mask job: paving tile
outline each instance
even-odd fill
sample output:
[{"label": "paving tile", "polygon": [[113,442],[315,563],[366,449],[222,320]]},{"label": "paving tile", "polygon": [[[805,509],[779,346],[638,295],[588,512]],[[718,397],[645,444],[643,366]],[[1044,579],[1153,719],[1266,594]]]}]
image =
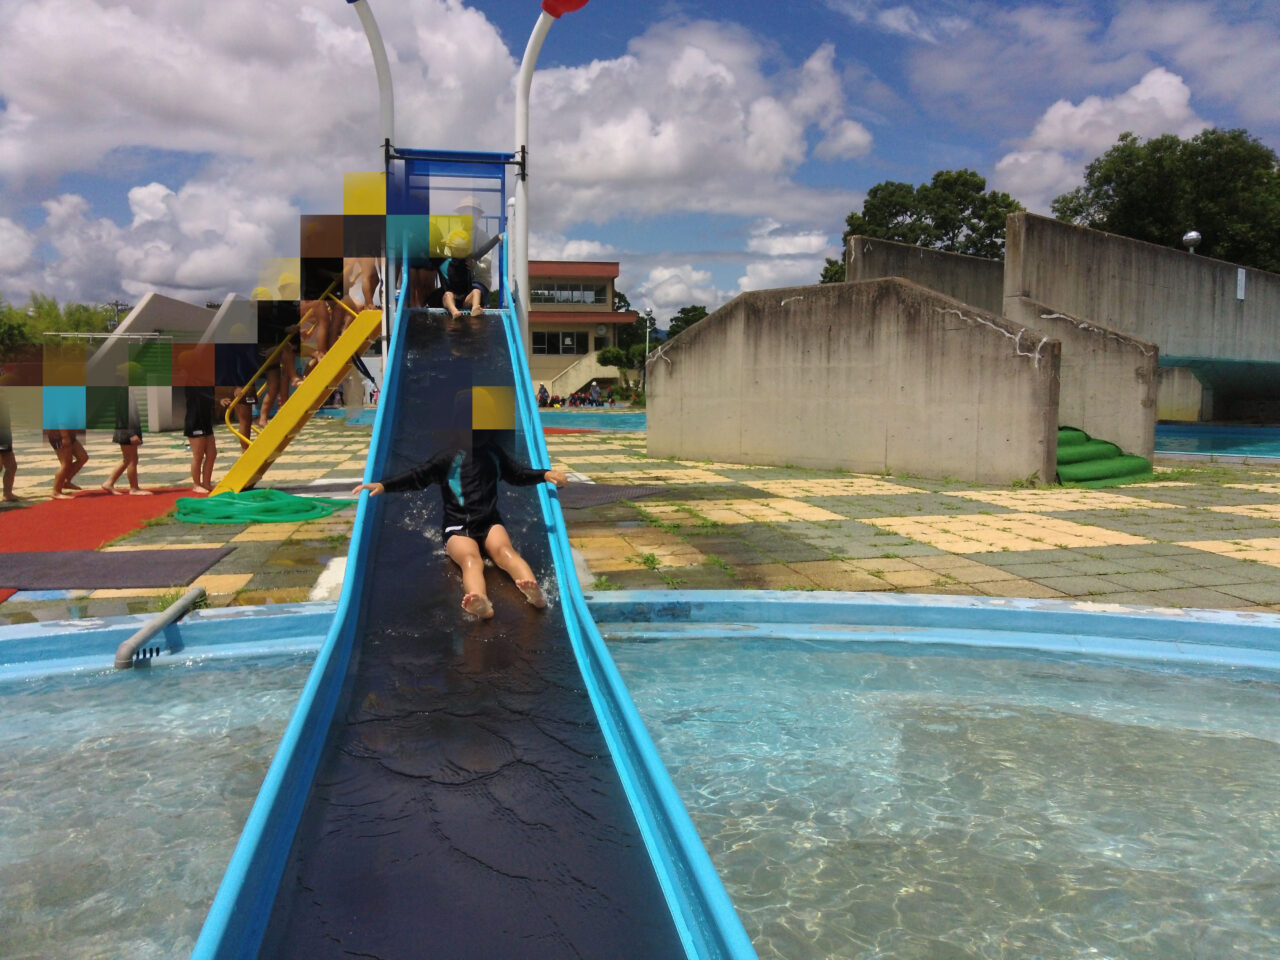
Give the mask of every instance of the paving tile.
[{"label": "paving tile", "polygon": [[793,480],[754,480],[743,484],[759,489],[777,497],[796,498],[895,495],[919,493],[915,489],[871,477],[854,476],[829,479],[818,478]]},{"label": "paving tile", "polygon": [[1017,551],[1139,543],[1145,539],[1127,533],[1089,526],[1053,517],[1028,513],[1011,513],[996,515],[897,517],[873,518],[869,522],[902,535],[949,552],[968,554],[1006,550]]},{"label": "paving tile", "polygon": [[1117,585],[1104,578],[1079,576],[1054,576],[1050,577],[1038,578],[1035,582],[1069,596],[1091,596],[1119,592],[1128,589]]},{"label": "paving tile", "polygon": [[236,543],[251,541],[283,541],[289,538],[299,527],[301,523],[289,522],[283,523],[265,523],[249,525],[240,533],[231,538],[231,542]]},{"label": "paving tile", "polygon": [[1173,505],[1148,501],[1132,496],[1108,491],[1083,488],[1042,488],[1021,490],[970,490],[956,491],[953,496],[997,505],[1018,512],[1060,512],[1090,510],[1105,510],[1173,508]]},{"label": "paving tile", "polygon": [[1267,583],[1245,583],[1219,586],[1219,592],[1227,594],[1255,604],[1280,604],[1280,583],[1275,582]]},{"label": "paving tile", "polygon": [[1280,537],[1267,538],[1194,541],[1180,543],[1183,546],[1239,560],[1247,560],[1274,566],[1280,566]]},{"label": "paving tile", "polygon": [[981,595],[1014,598],[1047,599],[1061,598],[1069,595],[1062,592],[1029,580],[1018,579],[1014,580],[987,582],[973,585]]},{"label": "paving tile", "polygon": [[1155,591],[1186,588],[1186,581],[1162,574],[1149,572],[1134,572],[1109,575],[1098,579],[1107,581],[1115,585],[1118,590],[1139,591]]},{"label": "paving tile", "polygon": [[884,578],[875,576],[842,561],[817,561],[787,564],[822,590],[851,592],[888,590],[892,585]]},{"label": "paving tile", "polygon": [[192,586],[203,586],[209,596],[220,595],[231,595],[247,586],[253,577],[253,573],[221,574],[210,574],[206,573],[194,581]]}]

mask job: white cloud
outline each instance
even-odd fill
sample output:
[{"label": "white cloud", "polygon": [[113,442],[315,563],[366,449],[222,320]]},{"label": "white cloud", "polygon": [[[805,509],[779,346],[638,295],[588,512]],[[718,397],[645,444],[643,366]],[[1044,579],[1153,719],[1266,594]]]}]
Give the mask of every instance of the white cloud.
[{"label": "white cloud", "polygon": [[36,249],[36,238],[21,226],[11,219],[0,217],[0,269],[13,273],[23,270],[29,264]]},{"label": "white cloud", "polygon": [[773,257],[793,255],[813,254],[832,249],[829,236],[821,231],[805,231],[789,233],[780,232],[782,225],[771,219],[756,224],[751,230],[747,245],[748,251]]},{"label": "white cloud", "polygon": [[1078,105],[1061,99],[1048,108],[1020,149],[1007,154],[997,162],[993,186],[1018,198],[1032,210],[1045,213],[1054,197],[1082,183],[1086,163],[1106,152],[1123,132],[1130,131],[1145,139],[1170,133],[1187,139],[1208,126],[1190,106],[1190,91],[1182,79],[1161,67],[1147,72],[1136,85],[1113,97],[1086,96]]},{"label": "white cloud", "polygon": [[825,258],[785,257],[770,260],[747,263],[745,275],[739,278],[738,283],[740,292],[818,284]]},{"label": "white cloud", "polygon": [[635,295],[628,295],[633,307],[642,311],[652,309],[660,327],[665,328],[670,319],[684,306],[705,305],[710,313],[728,299],[728,295],[716,288],[710,272],[697,269],[689,263],[677,266],[660,266],[652,268],[647,277],[635,286]]},{"label": "white cloud", "polygon": [[[3,238],[26,259],[7,265],[3,290],[29,284],[61,298],[105,299],[155,290],[196,301],[251,287],[261,258],[297,254],[297,214],[339,212],[342,171],[380,168],[377,92],[366,41],[348,6],[323,0],[130,0],[46,0],[0,7],[6,57],[0,59],[0,178],[8,211],[45,202],[44,222]],[[660,22],[632,41],[620,57],[541,71],[534,80],[531,165],[535,256],[612,259],[628,255],[606,243],[573,239],[575,224],[701,212],[791,224],[793,242],[858,204],[856,191],[806,187],[795,180],[813,133],[822,160],[850,159],[869,152],[872,134],[850,117],[833,45],[816,43],[803,64],[784,63],[777,48],[730,23]],[[483,12],[457,0],[419,0],[378,9],[396,87],[398,143],[509,151],[516,58]],[[95,173],[123,158],[144,168],[134,180],[93,180]],[[72,172],[80,194],[48,198],[49,184]],[[185,155],[182,178],[166,179],[161,151]],[[102,215],[106,189],[119,191],[108,206],[128,210],[118,224]],[[710,300],[721,295],[712,283],[690,279],[689,289]]]},{"label": "white cloud", "polygon": [[619,252],[616,247],[597,241],[567,238],[560,235],[549,235],[530,232],[530,260],[610,260],[617,259]]},{"label": "white cloud", "polygon": [[834,48],[824,43],[798,69],[769,70],[771,53],[743,29],[720,23],[659,23],[631,42],[624,56],[540,72],[534,80],[531,109],[532,145],[531,168],[536,184],[534,218],[556,229],[581,221],[603,222],[618,216],[705,212],[821,223],[829,219],[831,208],[852,209],[852,191],[807,189],[798,185],[792,176],[806,158],[806,129],[824,130],[824,158],[843,156],[868,147],[871,135],[847,118],[843,84],[834,63]]}]

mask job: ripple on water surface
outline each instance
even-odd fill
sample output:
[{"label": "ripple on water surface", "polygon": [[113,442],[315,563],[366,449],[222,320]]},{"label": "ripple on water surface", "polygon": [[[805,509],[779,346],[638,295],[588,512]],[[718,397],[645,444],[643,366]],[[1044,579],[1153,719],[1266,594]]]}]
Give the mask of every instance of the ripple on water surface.
[{"label": "ripple on water surface", "polygon": [[314,658],[309,654],[58,677],[0,686],[0,931],[0,957],[127,958],[135,960],[189,955],[222,874]]},{"label": "ripple on water surface", "polygon": [[849,646],[720,640],[614,644],[610,649],[762,958],[1041,958],[1049,960],[1280,956],[1280,679],[1272,674],[1167,669],[1091,661],[858,652]]}]

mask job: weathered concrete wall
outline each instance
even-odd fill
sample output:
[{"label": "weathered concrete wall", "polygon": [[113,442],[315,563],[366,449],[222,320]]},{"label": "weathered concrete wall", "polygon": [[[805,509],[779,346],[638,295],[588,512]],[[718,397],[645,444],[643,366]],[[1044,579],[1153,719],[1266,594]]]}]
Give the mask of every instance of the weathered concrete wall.
[{"label": "weathered concrete wall", "polygon": [[1158,376],[1157,419],[1163,420],[1193,422],[1211,418],[1212,402],[1211,393],[1205,389],[1192,369],[1188,367],[1165,366],[1160,368]]},{"label": "weathered concrete wall", "polygon": [[1173,249],[1074,226],[1027,213],[1010,215],[1006,241],[1004,297],[1025,297],[1051,306],[1062,312],[1158,345],[1164,359],[1188,358],[1280,362],[1280,275],[1249,269]]},{"label": "weathered concrete wall", "polygon": [[944,252],[907,244],[858,236],[850,238],[845,250],[846,278],[850,282],[891,277],[901,277],[988,312],[999,314],[1002,309],[1004,282],[1004,269],[1001,261]]},{"label": "weathered concrete wall", "polygon": [[844,469],[867,473],[902,472],[1001,484],[1034,476],[1046,482],[1055,476],[1059,342],[901,279],[869,281],[745,293],[672,340],[648,363],[648,455]]},{"label": "weathered concrete wall", "polygon": [[1117,444],[1125,453],[1152,458],[1154,451],[1158,372],[1158,350],[1156,346],[1062,313],[1025,298],[1011,298],[1005,302],[1004,316],[1014,323],[1036,329],[1062,344],[1058,425],[1080,428],[1091,435]]}]

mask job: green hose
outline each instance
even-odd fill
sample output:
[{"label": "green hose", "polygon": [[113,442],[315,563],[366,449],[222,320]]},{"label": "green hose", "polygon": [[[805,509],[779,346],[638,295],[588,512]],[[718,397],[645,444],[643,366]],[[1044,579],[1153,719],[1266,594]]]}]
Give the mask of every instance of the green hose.
[{"label": "green hose", "polygon": [[236,493],[228,492],[205,498],[183,497],[176,501],[175,518],[183,522],[206,524],[235,524],[309,521],[329,516],[337,510],[353,505],[355,501],[295,496],[273,488]]}]

